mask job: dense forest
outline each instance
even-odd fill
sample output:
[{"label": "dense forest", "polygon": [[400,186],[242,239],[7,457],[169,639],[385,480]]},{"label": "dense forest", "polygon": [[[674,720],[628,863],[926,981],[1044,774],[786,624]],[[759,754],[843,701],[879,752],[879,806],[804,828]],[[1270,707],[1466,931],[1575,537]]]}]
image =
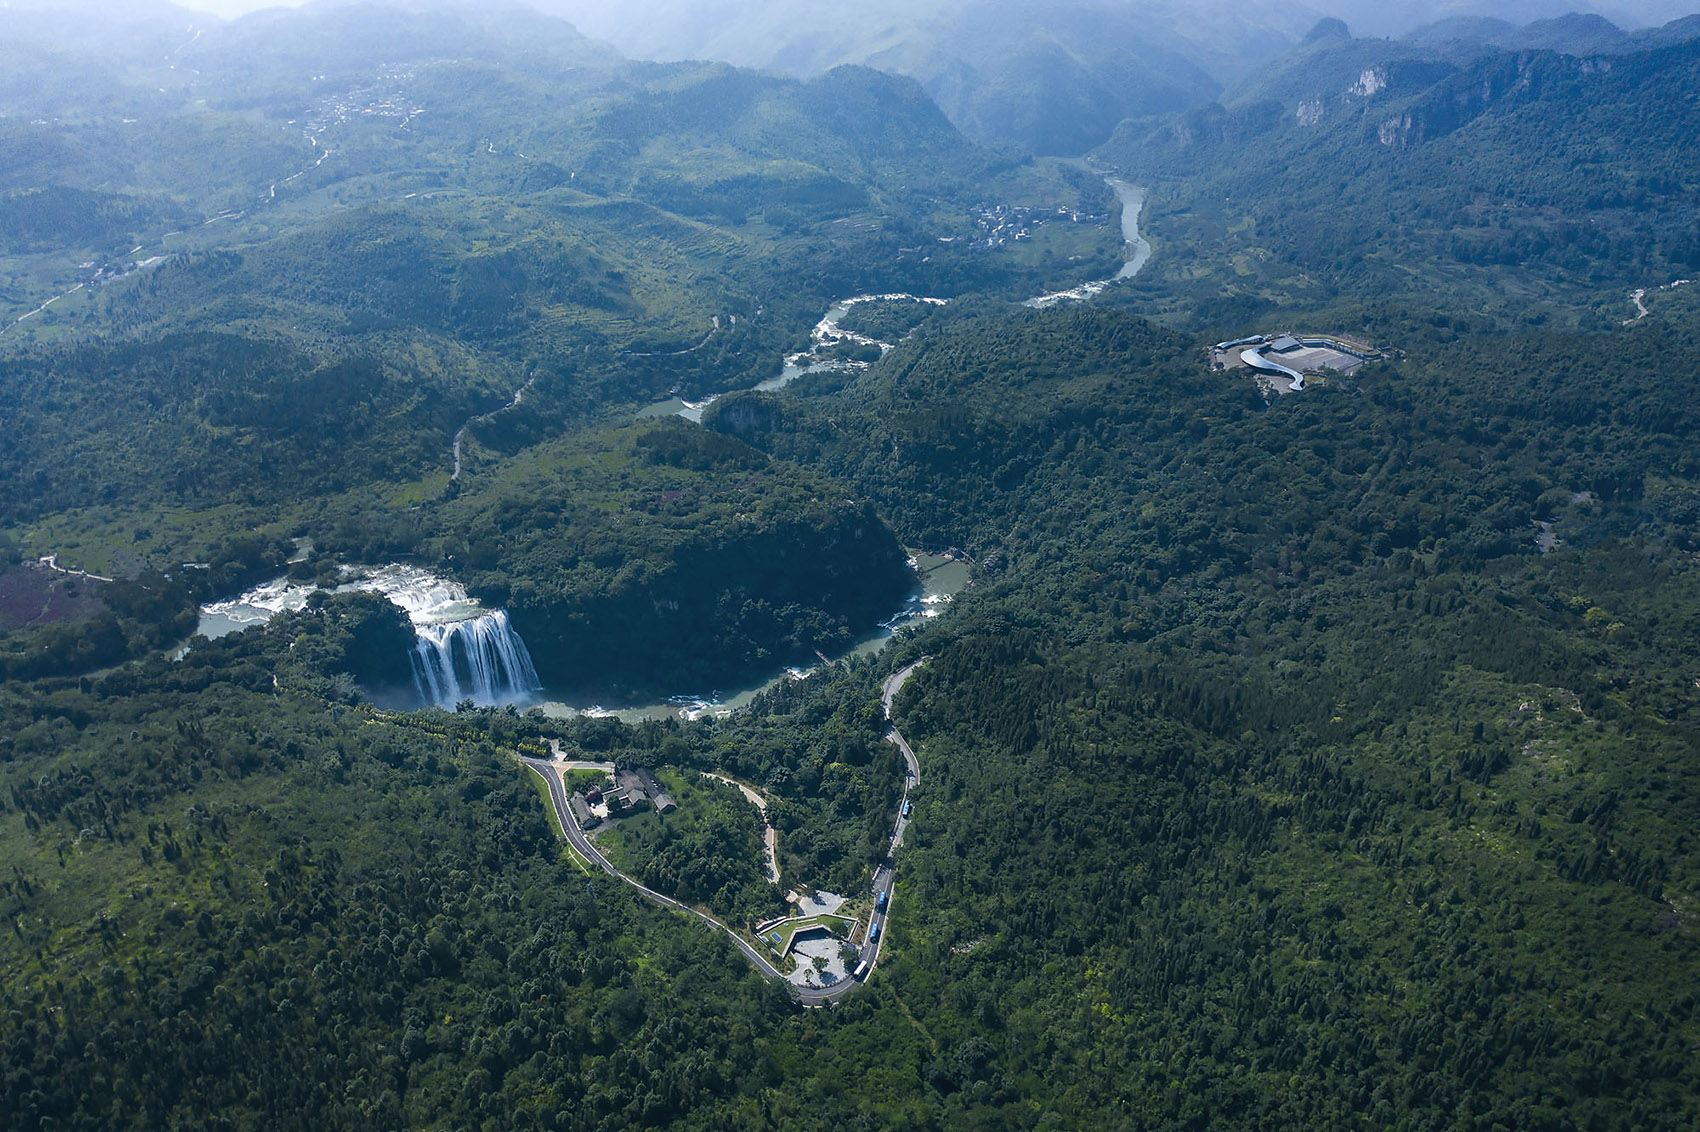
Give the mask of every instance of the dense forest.
[{"label": "dense forest", "polygon": [[[1700,468],[1700,286],[1680,286],[1696,176],[1671,140],[1692,124],[1693,43],[1619,36],[1603,59],[1474,41],[1363,42],[1330,25],[1213,106],[1124,124],[1099,155],[1149,186],[1150,267],[1089,303],[1035,309],[1010,300],[1114,274],[1120,247],[1110,195],[1090,168],[976,146],[913,83],[855,67],[800,81],[714,64],[632,64],[556,22],[440,11],[307,10],[213,28],[170,68],[140,62],[78,92],[14,44],[0,84],[0,270],[0,746],[0,1128],[959,1129],[1688,1129],[1700,1122]],[[896,864],[878,969],[833,1007],[805,1010],[715,930],[652,902],[568,851],[544,786],[517,758],[653,767],[681,805],[605,829],[604,851],[643,884],[745,929],[809,888],[865,899],[873,869]],[[422,566],[509,613],[548,691],[628,702],[733,687],[831,656],[730,711],[637,720],[527,706],[380,711],[373,690],[407,683],[415,628],[398,605],[371,593],[332,593],[344,565]],[[1285,327],[1360,336],[1387,357],[1282,396],[1206,361],[1210,342]],[[316,591],[260,628],[191,640],[200,604],[280,576]],[[879,647],[851,648],[916,590],[911,551],[952,552],[972,582]],[[949,303],[861,303],[844,315],[836,365],[759,392],[835,300],[905,290]],[[882,681],[918,661],[891,714],[922,762],[901,855],[889,856],[906,764],[888,736]],[[757,810],[710,771],[760,789],[777,835],[778,885],[766,879]]]},{"label": "dense forest", "polygon": [[429,558],[465,577],[474,596],[509,608],[546,681],[554,687],[628,700],[693,687],[714,687],[813,660],[818,651],[839,652],[902,605],[915,583],[904,552],[878,512],[828,479],[789,462],[774,460],[735,439],[674,419],[607,431],[585,432],[537,446],[509,463],[489,485],[469,490],[442,508],[440,533],[426,540]]},{"label": "dense forest", "polygon": [[1690,148],[1668,144],[1692,113],[1682,93],[1694,85],[1700,44],[1690,38],[1651,50],[1600,59],[1547,52],[1497,52],[1461,59],[1445,47],[1324,36],[1273,65],[1240,98],[1205,105],[1161,123],[1129,121],[1095,154],[1151,187],[1151,225],[1197,254],[1154,259],[1152,273],[1138,282],[1148,301],[1217,326],[1222,318],[1261,318],[1276,310],[1391,295],[1470,312],[1481,324],[1508,329],[1617,321],[1620,295],[1632,286],[1660,285],[1700,269],[1700,230],[1693,213],[1700,172]]}]

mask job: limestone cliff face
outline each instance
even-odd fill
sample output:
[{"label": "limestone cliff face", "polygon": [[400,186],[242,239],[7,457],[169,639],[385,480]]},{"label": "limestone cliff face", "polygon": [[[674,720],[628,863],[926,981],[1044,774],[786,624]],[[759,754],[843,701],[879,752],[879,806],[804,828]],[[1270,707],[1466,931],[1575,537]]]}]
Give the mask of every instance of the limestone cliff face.
[{"label": "limestone cliff face", "polygon": [[1574,58],[1539,51],[1497,55],[1436,85],[1405,108],[1403,112],[1380,123],[1376,134],[1383,145],[1409,148],[1454,132],[1490,110],[1504,111],[1525,103],[1566,97],[1566,92],[1588,77],[1610,73],[1613,65],[1610,59]]}]

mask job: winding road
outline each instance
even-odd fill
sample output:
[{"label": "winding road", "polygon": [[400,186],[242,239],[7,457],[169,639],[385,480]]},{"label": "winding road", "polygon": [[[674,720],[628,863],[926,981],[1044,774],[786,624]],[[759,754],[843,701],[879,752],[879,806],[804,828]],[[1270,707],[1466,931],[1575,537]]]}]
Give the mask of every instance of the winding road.
[{"label": "winding road", "polygon": [[756,948],[715,917],[651,889],[616,868],[599,851],[585,832],[571,816],[562,773],[564,769],[589,769],[583,764],[560,764],[550,760],[522,757],[523,762],[546,783],[560,828],[573,846],[584,858],[610,875],[626,882],[652,901],[662,906],[692,915],[727,934],[756,968],[765,976],[776,979],[785,978]]},{"label": "winding road", "polygon": [[766,862],[763,874],[770,883],[778,883],[779,871],[777,861],[777,833],[767,815],[767,801],[757,790],[722,773],[700,772],[706,777],[725,783],[740,791],[760,812],[764,829],[763,837]]},{"label": "winding road", "polygon": [[[790,982],[755,945],[713,915],[652,890],[610,863],[571,815],[563,772],[575,769],[610,769],[609,764],[562,761],[521,756],[521,761],[545,782],[559,827],[573,848],[585,859],[609,875],[626,882],[657,905],[690,915],[725,934],[759,973],[772,980],[783,982],[804,1006],[817,1007],[832,1004],[871,977],[886,937],[860,943],[861,959],[869,965],[863,980],[848,977],[828,987],[799,986]],[[919,759],[893,724],[887,730],[884,738],[898,747],[906,762],[906,775],[887,859],[874,872],[871,890],[875,903],[883,892],[888,902],[884,913],[874,916],[870,922],[888,920],[894,902],[893,885],[896,852],[900,849],[908,822],[909,794],[919,780]],[[909,678],[926,662],[924,658],[887,677],[882,687],[883,708],[889,724],[893,701]]]}]

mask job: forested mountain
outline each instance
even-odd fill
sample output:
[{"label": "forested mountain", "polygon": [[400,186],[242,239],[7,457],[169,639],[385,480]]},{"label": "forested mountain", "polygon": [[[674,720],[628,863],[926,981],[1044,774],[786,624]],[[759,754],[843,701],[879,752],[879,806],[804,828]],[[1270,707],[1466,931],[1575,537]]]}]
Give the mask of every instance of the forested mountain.
[{"label": "forested mountain", "polygon": [[[104,34],[2,42],[0,212],[0,1128],[959,1129],[1690,1129],[1700,1122],[1700,480],[1700,302],[1691,154],[1700,50],[1676,30],[1597,53],[1496,46],[1502,30],[1366,41],[1306,11],[1285,52],[1202,108],[1150,103],[1085,165],[979,146],[916,81],[856,65],[796,79],[715,63],[635,63],[543,16],[432,5],[305,7],[207,27],[160,52],[110,60]],[[806,1011],[713,927],[595,868],[564,842],[545,782],[519,759],[654,768],[680,806],[610,821],[600,849],[643,884],[760,948],[757,923],[820,888],[885,932],[876,963],[837,1001]],[[444,605],[499,619],[543,685],[509,707],[408,708],[406,687],[433,629],[397,597],[333,590],[388,562],[426,576]],[[1081,7],[1038,21],[1075,92],[1127,79],[1103,104],[1070,95],[996,129],[1096,130],[1151,61]],[[1281,396],[1209,361],[1211,342],[1285,329],[1352,336],[1381,356]],[[263,627],[193,638],[201,604],[270,580],[294,594]],[[888,640],[870,639],[945,551],[969,584]],[[1112,280],[1126,256],[1107,169],[1145,188],[1143,269]],[[636,707],[774,679],[733,711]],[[893,57],[938,47],[891,24]],[[579,791],[605,771],[561,768]]]},{"label": "forested mountain", "polygon": [[839,652],[902,605],[914,582],[903,550],[878,511],[827,479],[676,419],[617,430],[581,432],[531,448],[496,476],[445,504],[418,544],[385,548],[452,565],[476,596],[509,608],[548,685],[618,702],[734,683],[814,660],[818,649]]},{"label": "forested mountain", "polygon": [[1145,287],[1163,286],[1165,299],[1217,325],[1284,303],[1315,306],[1339,300],[1406,293],[1434,305],[1467,294],[1467,305],[1500,324],[1577,319],[1603,307],[1615,316],[1629,287],[1665,283],[1700,266],[1700,230],[1693,221],[1697,171],[1691,150],[1668,141],[1692,113],[1683,93],[1696,81],[1700,40],[1605,58],[1494,52],[1450,60],[1445,49],[1327,35],[1303,45],[1233,103],[1209,105],[1155,126],[1126,122],[1097,155],[1152,185],[1152,228],[1184,231],[1187,242],[1212,249],[1199,263],[1158,262]]},{"label": "forested mountain", "polygon": [[[452,574],[477,569],[432,542],[458,493],[485,500],[499,459],[572,428],[619,426],[607,413],[678,394],[695,397],[769,378],[830,301],[863,290],[954,294],[977,285],[1027,293],[1108,259],[1116,237],[1095,227],[1008,250],[972,245],[987,198],[1080,201],[1103,192],[1084,175],[986,154],[964,139],[911,81],[845,67],[803,82],[711,64],[630,64],[543,16],[353,7],[269,14],[214,28],[176,52],[164,90],[129,85],[115,107],[0,121],[21,157],[3,176],[7,428],[5,522],[51,524],[46,540],[87,567],[162,570],[215,557],[229,523],[312,539],[328,554],[421,556]],[[595,634],[636,648],[671,642],[680,659],[658,671],[548,660],[582,652],[556,599],[514,601],[549,671],[576,685],[632,687],[695,681],[703,657],[734,658],[727,673],[803,659],[865,631],[903,600],[902,557],[873,516],[818,514],[737,532],[734,507],[694,516],[715,568],[692,570],[693,612],[637,633],[628,618]],[[663,543],[563,550],[595,508],[585,507],[485,592],[579,594],[588,583],[555,577],[562,561],[673,555]],[[852,555],[828,568],[867,587],[834,597],[812,568],[749,574],[748,562],[804,562],[800,534],[847,540]],[[641,585],[611,601],[679,601]],[[642,502],[629,492],[597,505],[624,509]],[[706,503],[692,490],[674,515]]]},{"label": "forested mountain", "polygon": [[844,63],[862,63],[916,78],[958,126],[973,137],[1044,153],[1078,153],[1104,139],[1120,118],[1183,110],[1214,95],[1222,81],[1243,72],[1273,44],[1288,45],[1317,17],[1309,8],[1282,0],[1211,2],[1085,0],[1040,6],[1010,0],[961,0],[932,4],[873,3],[839,7],[792,3],[759,5],[681,3],[653,0],[635,6],[544,0],[547,6],[634,56],[660,59],[712,58],[807,75]]}]

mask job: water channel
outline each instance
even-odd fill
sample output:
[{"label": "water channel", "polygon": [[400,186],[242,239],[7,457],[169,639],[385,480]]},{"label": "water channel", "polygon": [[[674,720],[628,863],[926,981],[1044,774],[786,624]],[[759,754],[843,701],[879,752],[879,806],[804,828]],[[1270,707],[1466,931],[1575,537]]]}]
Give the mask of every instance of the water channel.
[{"label": "water channel", "polygon": [[[360,590],[384,594],[407,611],[419,637],[416,680],[422,700],[447,706],[469,697],[480,703],[508,703],[539,707],[550,716],[612,716],[627,722],[665,718],[691,719],[731,713],[785,680],[805,679],[822,666],[788,669],[758,684],[734,690],[675,696],[656,703],[611,708],[552,700],[537,685],[524,644],[507,624],[505,611],[484,609],[460,586],[415,567],[393,564],[381,567],[343,567],[335,592]],[[811,331],[810,349],[785,357],[780,372],[754,388],[773,392],[808,374],[866,367],[867,362],[825,357],[831,348],[848,343],[888,350],[894,345],[842,328],[841,322],[856,305],[871,302],[908,302],[943,306],[946,299],[896,293],[853,296],[834,303]],[[917,590],[903,608],[835,660],[878,653],[903,629],[940,615],[971,578],[968,564],[951,557],[915,551],[910,559],[918,580]],[[211,638],[263,623],[280,612],[303,608],[310,594],[325,587],[279,578],[231,599],[203,606],[198,633]],[[1110,175],[1105,177],[1121,203],[1121,226],[1129,257],[1114,277],[1031,298],[1024,304],[1036,308],[1094,298],[1113,282],[1134,277],[1151,257],[1151,246],[1138,232],[1146,190]],[[699,422],[712,397],[696,404],[673,399],[646,407],[638,417],[682,416]],[[484,652],[500,678],[484,679],[475,652]]]},{"label": "water channel", "polygon": [[[747,705],[760,694],[788,680],[805,679],[825,666],[819,664],[806,668],[790,668],[760,683],[726,691],[678,695],[654,703],[612,708],[596,704],[574,704],[546,699],[540,706],[544,713],[553,717],[589,716],[617,718],[627,723],[670,718],[693,720],[708,716],[725,716]],[[905,606],[845,652],[825,663],[830,664],[849,657],[873,655],[885,648],[901,631],[943,614],[952,599],[970,583],[970,567],[966,562],[944,555],[912,552],[911,562],[920,582],[917,589]]]}]

